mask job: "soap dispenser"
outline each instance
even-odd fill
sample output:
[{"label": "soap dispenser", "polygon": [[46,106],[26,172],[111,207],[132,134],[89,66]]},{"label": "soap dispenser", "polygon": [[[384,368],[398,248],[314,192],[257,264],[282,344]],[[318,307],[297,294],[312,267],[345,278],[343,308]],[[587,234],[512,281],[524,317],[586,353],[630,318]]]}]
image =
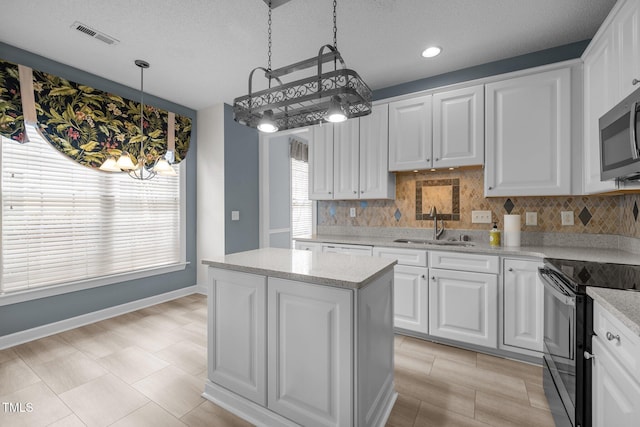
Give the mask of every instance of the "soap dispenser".
[{"label": "soap dispenser", "polygon": [[499,247],[501,243],[501,237],[500,230],[498,230],[497,226],[497,222],[494,222],[493,228],[490,230],[489,237],[489,243],[491,247]]}]

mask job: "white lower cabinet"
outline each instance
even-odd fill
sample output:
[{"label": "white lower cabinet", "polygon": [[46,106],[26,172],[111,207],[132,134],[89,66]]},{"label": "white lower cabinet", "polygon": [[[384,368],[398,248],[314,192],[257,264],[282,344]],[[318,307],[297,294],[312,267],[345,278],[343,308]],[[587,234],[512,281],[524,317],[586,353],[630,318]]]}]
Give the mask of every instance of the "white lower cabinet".
[{"label": "white lower cabinet", "polygon": [[425,267],[418,267],[402,265],[396,265],[394,268],[394,326],[412,331],[428,334],[428,269]]},{"label": "white lower cabinet", "polygon": [[428,284],[427,251],[423,250],[387,247],[373,247],[373,255],[384,258],[395,259],[398,263],[394,268],[394,327],[422,333],[428,335]]},{"label": "white lower cabinet", "polygon": [[430,279],[429,286],[429,335],[445,338],[486,347],[497,348],[498,292],[497,275],[484,273],[477,273],[429,268]]},{"label": "white lower cabinet", "polygon": [[593,309],[593,323],[594,335],[592,341],[592,403],[592,426],[597,427],[635,427],[639,425],[640,417],[640,337],[633,331],[608,311],[598,302],[594,300]]},{"label": "white lower cabinet", "polygon": [[611,426],[626,427],[638,426],[640,419],[640,384],[632,377],[628,373],[622,364],[614,358],[612,354],[605,346],[602,340],[599,336],[592,339],[593,360],[592,383],[592,422],[594,427],[607,427]]},{"label": "white lower cabinet", "polygon": [[350,425],[352,417],[352,366],[351,291],[342,289],[319,286],[302,285],[298,282],[269,277],[268,302],[269,307],[268,322],[268,408],[302,425],[309,426]]},{"label": "white lower cabinet", "polygon": [[[265,276],[221,270],[214,270],[215,274],[210,274],[210,283],[212,291],[208,300],[210,317],[210,323],[208,340],[213,351],[208,352],[208,371],[210,380],[261,405],[266,405],[266,297],[267,281]],[[238,339],[238,337],[248,337],[248,339]]]},{"label": "white lower cabinet", "polygon": [[503,274],[504,285],[503,290],[503,345],[510,346],[542,353],[543,348],[543,304],[544,298],[543,285],[538,275],[538,269],[542,264],[536,261],[509,259],[504,259]]}]

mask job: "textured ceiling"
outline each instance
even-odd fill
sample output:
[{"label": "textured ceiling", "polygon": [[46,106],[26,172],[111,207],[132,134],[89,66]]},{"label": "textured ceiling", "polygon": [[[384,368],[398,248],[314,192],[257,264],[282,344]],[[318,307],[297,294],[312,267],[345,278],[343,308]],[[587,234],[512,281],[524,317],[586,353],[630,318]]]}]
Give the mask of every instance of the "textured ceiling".
[{"label": "textured ceiling", "polygon": [[[262,0],[0,0],[3,19],[0,28],[0,41],[135,88],[139,86],[139,72],[133,61],[140,57],[152,65],[145,73],[145,91],[197,110],[224,102],[232,104],[233,98],[247,93],[247,77],[252,68],[267,65],[267,7]],[[592,38],[616,0],[339,0],[338,5],[338,47],[348,67],[357,71],[373,90],[488,62]],[[322,45],[332,43],[332,0],[292,0],[273,10],[273,46],[272,67],[276,68],[314,56]],[[118,44],[110,46],[72,29],[75,20],[120,40]],[[427,60],[419,56],[422,50],[433,43],[445,49],[438,58]],[[262,88],[265,80],[256,74],[255,87]]]}]

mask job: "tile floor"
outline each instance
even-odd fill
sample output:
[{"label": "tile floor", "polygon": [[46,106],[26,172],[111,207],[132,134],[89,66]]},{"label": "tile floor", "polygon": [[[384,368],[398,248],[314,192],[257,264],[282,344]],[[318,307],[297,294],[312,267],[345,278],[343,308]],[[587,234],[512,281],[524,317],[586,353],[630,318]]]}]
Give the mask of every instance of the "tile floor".
[{"label": "tile floor", "polygon": [[[0,401],[21,405],[10,410],[0,402],[0,427],[142,426],[209,426],[222,427],[251,426],[242,420],[201,397],[206,376],[206,297],[198,294],[185,297],[0,351]],[[399,396],[388,423],[392,427],[425,426],[554,426],[541,386],[541,368],[407,337],[396,336],[396,386]]]}]

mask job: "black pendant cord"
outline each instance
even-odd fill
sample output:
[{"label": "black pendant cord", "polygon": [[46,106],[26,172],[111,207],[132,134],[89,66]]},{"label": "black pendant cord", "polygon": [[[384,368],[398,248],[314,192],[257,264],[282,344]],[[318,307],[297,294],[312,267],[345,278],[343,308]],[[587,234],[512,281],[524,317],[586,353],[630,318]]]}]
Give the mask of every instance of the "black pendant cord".
[{"label": "black pendant cord", "polygon": [[268,84],[271,89],[271,74],[270,74],[272,70],[271,66],[272,46],[272,0],[269,0],[268,23],[268,64],[267,69],[269,73]]}]

